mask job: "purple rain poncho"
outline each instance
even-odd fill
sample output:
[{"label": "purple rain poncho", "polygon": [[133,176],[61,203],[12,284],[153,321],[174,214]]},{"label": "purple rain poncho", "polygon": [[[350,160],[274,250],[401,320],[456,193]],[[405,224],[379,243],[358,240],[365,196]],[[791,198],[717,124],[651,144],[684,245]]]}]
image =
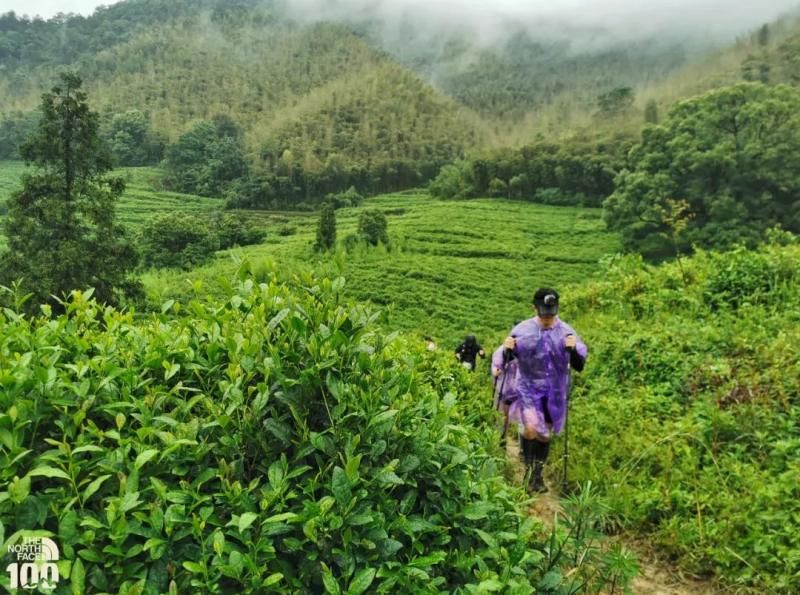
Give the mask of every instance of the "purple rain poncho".
[{"label": "purple rain poncho", "polygon": [[494,391],[494,408],[500,411],[504,411],[511,403],[517,399],[517,359],[512,359],[504,368],[503,361],[503,352],[506,348],[501,345],[492,355],[492,371],[496,368],[500,371],[500,375],[495,378]]},{"label": "purple rain poncho", "polygon": [[[516,338],[516,359],[518,363],[515,386],[517,399],[509,407],[509,421],[534,427],[539,435],[544,438],[550,438],[552,423],[552,432],[558,434],[563,428],[567,405],[570,353],[564,346],[567,335],[575,334],[577,355],[583,360],[587,357],[588,349],[573,328],[556,317],[554,325],[548,329],[542,329],[538,317],[521,322],[514,327],[510,334]],[[500,362],[502,367],[502,350],[500,350]]]}]

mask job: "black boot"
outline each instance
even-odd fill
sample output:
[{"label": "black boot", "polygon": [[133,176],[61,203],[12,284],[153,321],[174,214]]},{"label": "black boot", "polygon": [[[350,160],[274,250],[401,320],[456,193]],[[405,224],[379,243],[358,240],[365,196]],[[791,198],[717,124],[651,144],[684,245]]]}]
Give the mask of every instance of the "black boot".
[{"label": "black boot", "polygon": [[532,439],[528,439],[521,435],[520,436],[520,459],[524,462],[525,468],[524,483],[530,487],[534,473],[534,466],[535,462],[534,451],[536,441]]},{"label": "black boot", "polygon": [[528,491],[532,493],[537,493],[546,492],[547,488],[543,479],[543,474],[544,464],[549,454],[550,445],[549,442],[541,442],[533,439],[529,448],[531,452],[532,460],[532,472],[530,478],[530,482],[528,486]]}]

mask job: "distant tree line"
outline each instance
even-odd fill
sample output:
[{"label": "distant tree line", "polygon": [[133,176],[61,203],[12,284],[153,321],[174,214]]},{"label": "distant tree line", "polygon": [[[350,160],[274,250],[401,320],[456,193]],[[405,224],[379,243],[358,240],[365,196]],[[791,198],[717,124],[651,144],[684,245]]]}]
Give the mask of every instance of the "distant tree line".
[{"label": "distant tree line", "polygon": [[506,149],[489,152],[445,166],[429,186],[432,195],[439,198],[458,199],[481,197],[496,197],[525,200],[550,204],[600,207],[604,199],[614,191],[614,178],[624,166],[627,152],[634,144],[630,138],[623,137],[604,141],[561,143],[540,142],[518,149]]},{"label": "distant tree line", "polygon": [[[152,131],[148,115],[138,110],[130,110],[120,113],[107,113],[98,115],[98,136],[108,147],[114,166],[131,166],[156,165],[162,160],[167,142],[165,137]],[[34,132],[42,115],[39,111],[9,113],[0,118],[0,159],[21,159],[19,148],[28,136]]]},{"label": "distant tree line", "polygon": [[91,16],[68,13],[60,13],[49,19],[19,15],[12,11],[0,13],[0,63],[12,69],[41,65],[73,64],[92,54],[120,44],[158,24],[195,17],[199,11],[208,10],[213,21],[223,21],[234,10],[241,12],[268,6],[269,0],[150,0],[140,0],[107,6],[100,5]]}]

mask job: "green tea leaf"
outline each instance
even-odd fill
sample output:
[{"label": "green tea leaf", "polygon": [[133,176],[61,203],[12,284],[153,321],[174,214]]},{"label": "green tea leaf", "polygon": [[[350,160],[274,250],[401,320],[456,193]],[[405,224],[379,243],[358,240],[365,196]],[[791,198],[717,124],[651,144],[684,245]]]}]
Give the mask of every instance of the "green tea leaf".
[{"label": "green tea leaf", "polygon": [[481,501],[472,503],[465,508],[463,512],[464,517],[471,520],[475,520],[484,519],[494,508],[494,504],[490,502]]},{"label": "green tea leaf", "polygon": [[184,561],[182,564],[183,568],[194,574],[203,574],[203,566],[199,563],[188,561]]},{"label": "green tea leaf", "polygon": [[291,512],[285,512],[269,517],[263,521],[266,523],[278,523],[288,521],[294,521],[300,518],[298,514]]},{"label": "green tea leaf", "polygon": [[336,580],[333,576],[329,568],[322,562],[322,575],[323,583],[327,593],[329,593],[332,595],[341,595],[341,590]]},{"label": "green tea leaf", "polygon": [[341,505],[347,504],[351,497],[351,491],[349,482],[344,471],[341,467],[336,466],[333,471],[331,485],[331,490],[337,502]]},{"label": "green tea leaf", "polygon": [[248,512],[243,514],[239,517],[238,524],[238,528],[240,532],[244,532],[247,528],[251,526],[258,516],[256,513]]},{"label": "green tea leaf", "polygon": [[148,449],[139,454],[136,459],[134,465],[135,469],[140,469],[148,462],[158,455],[158,450],[152,449]]},{"label": "green tea leaf", "polygon": [[85,452],[105,452],[104,448],[94,445],[86,445],[74,449],[72,452],[73,455]]},{"label": "green tea leaf", "polygon": [[69,577],[70,585],[73,595],[85,595],[85,569],[81,558],[76,558],[73,562]]},{"label": "green tea leaf", "polygon": [[359,595],[368,589],[372,583],[375,577],[376,569],[370,568],[362,570],[358,573],[350,584],[346,594],[351,595]]},{"label": "green tea leaf", "polygon": [[262,583],[262,587],[268,587],[276,584],[280,582],[283,578],[283,573],[275,573],[266,578]]},{"label": "green tea leaf", "polygon": [[65,472],[63,470],[48,466],[42,466],[33,470],[28,473],[28,477],[36,477],[38,476],[50,478],[59,478],[71,481],[71,477]]}]

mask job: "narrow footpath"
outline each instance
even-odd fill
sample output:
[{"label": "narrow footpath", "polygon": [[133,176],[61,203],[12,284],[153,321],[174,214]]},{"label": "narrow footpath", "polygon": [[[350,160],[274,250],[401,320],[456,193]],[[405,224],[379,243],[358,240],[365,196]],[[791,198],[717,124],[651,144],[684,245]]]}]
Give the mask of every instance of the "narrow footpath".
[{"label": "narrow footpath", "polygon": [[[704,581],[685,576],[682,572],[666,563],[659,561],[647,550],[645,545],[629,539],[620,539],[624,546],[636,554],[639,567],[639,575],[632,581],[631,590],[634,595],[726,595],[724,591],[709,581]],[[555,515],[563,514],[557,490],[551,489],[536,497],[529,509],[529,513],[535,516],[547,525],[551,526]],[[524,468],[519,459],[519,453],[517,441],[512,438],[513,432],[509,431],[507,455],[514,464],[515,480],[521,483],[524,473]],[[619,538],[608,535],[607,540],[614,540]]]}]

